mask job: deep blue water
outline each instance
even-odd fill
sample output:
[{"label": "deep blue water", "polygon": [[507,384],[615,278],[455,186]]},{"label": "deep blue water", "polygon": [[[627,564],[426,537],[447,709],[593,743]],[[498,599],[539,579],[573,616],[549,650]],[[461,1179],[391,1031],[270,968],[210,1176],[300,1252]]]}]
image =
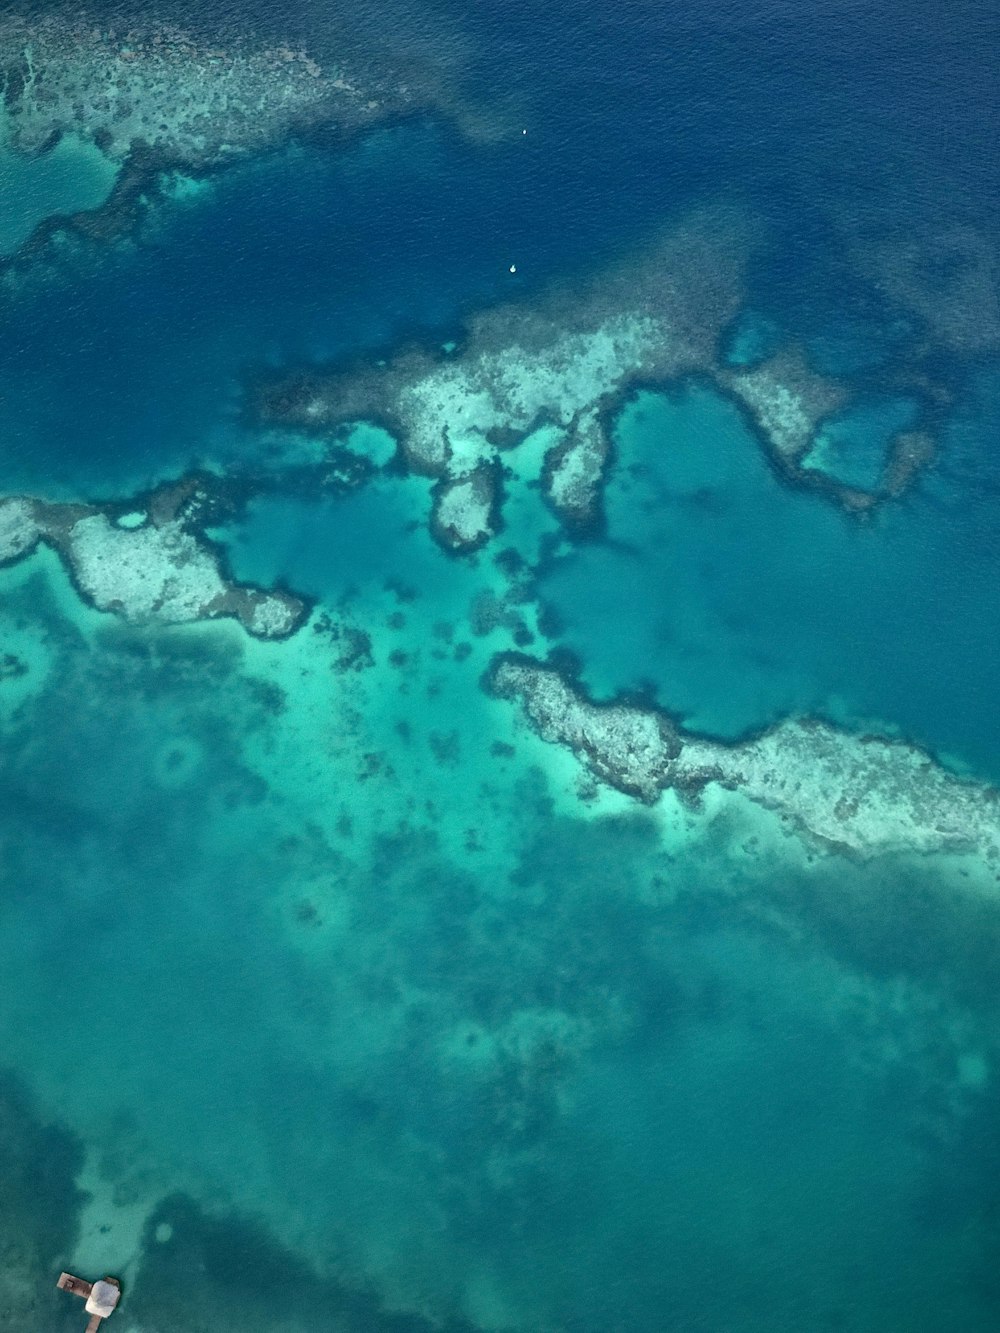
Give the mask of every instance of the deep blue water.
[{"label": "deep blue water", "polygon": [[[385,475],[351,495],[266,496],[216,533],[238,578],[285,582],[370,635],[374,666],[344,667],[323,628],[266,651],[229,626],[176,631],[91,621],[52,568],[0,574],[4,648],[55,665],[22,712],[0,711],[1,1034],[8,1062],[48,1117],[97,1156],[120,1198],[145,1197],[177,1234],[147,1234],[135,1261],[116,1213],[75,1252],[87,1266],[123,1265],[135,1320],[149,1333],[177,1326],[150,1271],[188,1273],[212,1327],[278,1327],[259,1277],[316,1260],[324,1276],[301,1279],[300,1326],[413,1330],[453,1316],[490,1330],[980,1333],[997,1324],[997,913],[992,899],[967,901],[948,864],[798,856],[731,809],[683,837],[653,812],[580,806],[565,768],[478,687],[491,652],[513,646],[538,596],[563,626],[528,651],[570,646],[596,695],[645,687],[689,725],[729,738],[800,712],[908,735],[955,765],[1000,778],[999,336],[989,323],[1000,243],[996,8],[985,3],[622,3],[398,4],[340,11],[312,0],[211,13],[180,0],[169,8],[258,37],[289,30],[318,51],[442,81],[468,118],[425,114],[348,144],[297,144],[226,172],[184,204],[156,206],[137,236],[101,250],[60,246],[17,271],[0,307],[0,487],[65,498],[125,496],[195,465],[253,472],[262,440],[241,414],[243,387],[262,369],[386,355],[406,340],[460,337],[463,319],[512,297],[528,302],[627,262],[699,207],[741,214],[751,239],[745,305],[772,340],[801,339],[816,367],[859,393],[832,451],[851,480],[871,482],[891,405],[915,401],[937,431],[937,458],[911,493],[865,522],[777,479],[744,418],[702,382],[632,396],[618,416],[603,535],[565,544],[502,617],[488,599],[507,587],[489,548],[470,560],[444,555],[426,534],[427,482]],[[35,1267],[68,1264],[66,1200],[55,1182]],[[113,1086],[67,1054],[101,1040],[121,1054]],[[69,922],[101,922],[89,988]],[[892,258],[913,250],[918,301],[891,282]],[[174,1188],[218,1210],[217,1232],[169,1199]],[[988,256],[970,302],[957,250]],[[752,356],[731,333],[719,355]]]},{"label": "deep blue water", "polygon": [[[106,257],[96,274],[13,305],[0,365],[5,399],[14,406],[8,457],[46,477],[84,472],[89,488],[138,479],[211,450],[204,437],[231,409],[232,378],[245,363],[345,355],[416,329],[454,325],[465,310],[564,273],[595,266],[655,233],[692,203],[735,196],[777,228],[758,261],[753,298],[786,328],[813,334],[857,318],[857,336],[886,316],[846,248],[961,219],[993,226],[1000,181],[988,127],[997,92],[996,71],[985,57],[997,19],[987,7],[968,4],[899,17],[841,4],[807,15],[793,9],[691,12],[637,4],[604,16],[578,6],[492,10],[462,15],[465,95],[488,108],[501,98],[503,136],[497,145],[471,149],[446,130],[416,126],[379,135],[344,154],[295,154],[233,173],[217,184],[211,200],[164,224],[139,256]],[[445,49],[451,51],[452,24],[442,25]],[[322,39],[323,9],[312,18]],[[517,262],[516,288],[506,269]]]}]

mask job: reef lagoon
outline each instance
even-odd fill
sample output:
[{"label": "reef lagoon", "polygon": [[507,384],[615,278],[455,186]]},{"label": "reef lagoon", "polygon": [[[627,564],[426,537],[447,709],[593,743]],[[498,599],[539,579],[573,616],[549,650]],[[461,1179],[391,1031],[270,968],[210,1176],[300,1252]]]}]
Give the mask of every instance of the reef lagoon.
[{"label": "reef lagoon", "polygon": [[54,1287],[60,1270],[121,1279],[118,1333],[945,1333],[988,1333],[1000,1320],[1000,470],[1000,162],[995,151],[1000,17],[988,4],[698,3],[338,4],[165,1],[160,5],[31,3],[0,16],[0,1137],[0,1317],[27,1333],[82,1328],[80,1303]]}]

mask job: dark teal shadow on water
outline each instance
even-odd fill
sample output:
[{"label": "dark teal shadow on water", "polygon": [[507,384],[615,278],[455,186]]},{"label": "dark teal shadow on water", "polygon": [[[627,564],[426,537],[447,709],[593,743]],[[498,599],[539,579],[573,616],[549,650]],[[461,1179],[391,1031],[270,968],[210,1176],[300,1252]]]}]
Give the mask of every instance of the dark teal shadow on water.
[{"label": "dark teal shadow on water", "polygon": [[252,501],[242,522],[220,532],[232,571],[238,579],[268,587],[280,583],[331,606],[380,593],[388,584],[446,604],[469,596],[471,568],[466,561],[446,555],[431,540],[426,522],[430,504],[422,482],[385,477],[347,495],[310,501],[280,497]]},{"label": "dark teal shadow on water", "polygon": [[813,468],[845,485],[872,492],[879,488],[891,443],[897,435],[913,426],[917,418],[918,406],[914,401],[899,397],[882,396],[856,402],[824,423],[820,429],[815,443],[802,460],[803,467]]},{"label": "dark teal shadow on water", "polygon": [[[995,528],[995,491],[947,476],[865,521],[843,513],[833,503],[779,483],[739,410],[708,389],[694,384],[671,396],[643,391],[625,408],[617,424],[618,461],[607,491],[607,540],[576,549],[547,569],[542,591],[565,625],[562,642],[581,656],[586,685],[601,697],[645,687],[690,727],[731,740],[789,714],[825,714],[846,725],[896,730],[992,776],[1000,775],[1000,719],[991,703],[1000,690],[1000,661],[994,649],[1000,633],[1000,541]],[[970,406],[964,429],[968,459],[978,460],[984,449],[979,404]]]}]

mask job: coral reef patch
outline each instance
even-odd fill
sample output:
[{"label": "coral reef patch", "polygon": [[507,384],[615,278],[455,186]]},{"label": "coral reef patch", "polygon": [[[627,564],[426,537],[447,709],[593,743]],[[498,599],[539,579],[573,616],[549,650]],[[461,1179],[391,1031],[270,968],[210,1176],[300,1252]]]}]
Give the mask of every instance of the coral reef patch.
[{"label": "coral reef patch", "polygon": [[247,632],[261,638],[282,638],[293,632],[305,618],[305,603],[290,594],[242,585],[226,579],[218,557],[198,531],[197,512],[204,497],[196,480],[192,479],[154,491],[143,510],[120,504],[105,507],[78,503],[54,503],[22,496],[0,499],[0,563],[16,561],[30,553],[40,540],[57,549],[82,596],[98,609],[113,612],[131,623],[155,622],[174,624],[224,617],[236,618]]},{"label": "coral reef patch", "polygon": [[517,655],[500,655],[491,668],[486,684],[495,695],[519,701],[531,725],[543,738],[571,748],[599,779],[651,804],[667,788],[691,799],[713,782],[783,816],[796,831],[826,847],[864,857],[889,851],[976,851],[994,865],[1000,860],[1000,795],[994,787],[954,777],[913,746],[876,737],[858,737],[813,720],[788,720],[745,742],[729,745],[681,732],[657,709],[624,703],[594,704],[555,668]]},{"label": "coral reef patch", "polygon": [[485,459],[466,474],[441,478],[434,490],[431,524],[431,531],[437,541],[447,549],[462,552],[471,552],[487,542],[497,531],[500,494],[499,465],[495,460]]},{"label": "coral reef patch", "polygon": [[435,519],[434,530],[453,549],[473,549],[496,530],[498,467],[504,455],[544,425],[555,429],[541,475],[541,488],[554,512],[573,529],[586,529],[599,521],[601,484],[610,449],[606,417],[634,381],[674,379],[710,364],[720,332],[739,306],[744,258],[738,227],[731,219],[697,216],[632,263],[604,274],[584,290],[554,290],[538,304],[503,306],[471,320],[462,349],[441,353],[411,348],[382,363],[303,372],[263,372],[249,388],[249,414],[257,423],[330,433],[355,420],[382,420],[399,440],[403,457],[412,472],[441,479],[437,512],[448,496],[467,516],[450,528]]},{"label": "coral reef patch", "polygon": [[322,68],[305,50],[282,44],[256,47],[230,39],[222,46],[172,23],[147,22],[120,30],[101,21],[9,15],[0,22],[0,59],[5,75],[5,100],[11,145],[25,153],[43,152],[57,137],[70,132],[94,140],[109,157],[124,161],[137,141],[158,150],[165,159],[194,168],[207,168],[272,145],[298,130],[333,122],[345,128],[364,127],[385,114],[384,88],[375,93],[344,68]]}]

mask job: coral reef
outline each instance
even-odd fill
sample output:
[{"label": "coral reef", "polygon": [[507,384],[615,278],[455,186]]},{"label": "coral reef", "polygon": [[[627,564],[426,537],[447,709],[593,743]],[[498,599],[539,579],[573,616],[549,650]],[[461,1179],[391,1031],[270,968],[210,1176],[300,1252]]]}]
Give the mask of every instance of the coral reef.
[{"label": "coral reef", "polygon": [[783,463],[794,465],[808,449],[820,421],[843,405],[847,396],[844,389],[819,375],[809,367],[800,351],[788,349],[752,368],[719,372],[719,379],[747,408],[775,457]]},{"label": "coral reef", "polygon": [[501,655],[494,663],[486,685],[498,696],[519,700],[533,727],[543,738],[569,747],[604,781],[649,803],[668,787],[692,797],[712,782],[735,791],[786,818],[799,832],[827,846],[863,857],[895,849],[919,852],[975,850],[994,863],[1000,856],[1000,794],[994,788],[953,777],[914,746],[875,737],[856,737],[815,721],[789,720],[744,743],[727,745],[682,733],[656,709],[623,703],[595,704],[568,683],[557,669],[515,655]]},{"label": "coral reef", "polygon": [[496,511],[499,507],[499,467],[492,460],[485,460],[467,474],[442,479],[435,488],[430,528],[436,540],[447,549],[469,553],[487,542],[497,529]]},{"label": "coral reef", "polygon": [[[671,379],[710,366],[719,334],[739,305],[744,248],[731,221],[699,216],[631,264],[603,274],[587,288],[569,293],[556,289],[532,307],[510,304],[473,319],[462,349],[449,355],[408,348],[384,363],[306,372],[263,373],[252,387],[250,415],[260,423],[331,433],[350,422],[365,419],[385,422],[399,440],[404,461],[415,472],[441,479],[434,531],[455,549],[481,544],[495,528],[496,506],[487,494],[488,469],[544,424],[557,430],[542,470],[541,487],[554,511],[572,527],[588,527],[599,519],[601,485],[610,449],[607,416],[634,381]],[[456,523],[451,538],[439,518],[446,497],[463,515],[467,538]],[[487,532],[486,507],[495,511]],[[472,485],[453,485],[473,477]]]},{"label": "coral reef", "polygon": [[249,633],[261,638],[282,638],[293,632],[305,617],[305,604],[290,595],[234,584],[225,578],[217,558],[197,532],[194,521],[200,496],[196,481],[163,487],[149,497],[148,509],[137,512],[119,505],[106,507],[69,503],[52,503],[20,496],[0,500],[0,562],[16,560],[28,554],[40,540],[58,550],[82,595],[98,609],[114,612],[129,622],[181,623],[226,616],[236,618]]},{"label": "coral reef", "polygon": [[679,731],[662,714],[624,704],[596,706],[575,693],[556,669],[543,667],[529,659],[504,654],[495,662],[488,679],[489,688],[500,697],[520,699],[534,727],[544,739],[570,746],[602,780],[647,802],[653,802],[663,789],[673,784],[682,747]]},{"label": "coral reef", "polygon": [[477,549],[496,532],[499,519],[499,483],[505,457],[543,427],[552,433],[537,482],[550,507],[568,530],[583,534],[600,526],[603,485],[610,458],[615,410],[635,384],[673,382],[687,375],[706,375],[740,403],[777,470],[790,482],[817,491],[848,510],[862,511],[903,492],[932,455],[914,432],[889,447],[884,480],[867,488],[806,462],[822,424],[851,401],[851,389],[810,367],[802,348],[788,344],[749,364],[718,364],[719,346],[741,303],[743,266],[752,240],[729,219],[699,215],[655,246],[571,292],[556,288],[529,307],[511,303],[473,318],[463,343],[432,351],[411,346],[380,362],[293,371],[262,370],[248,388],[248,415],[257,424],[320,434],[333,444],[353,422],[381,422],[399,442],[400,458],[413,472],[438,479],[430,528],[441,543],[455,552]]},{"label": "coral reef", "polygon": [[334,123],[343,128],[363,127],[386,112],[385,90],[374,93],[343,69],[324,69],[304,50],[283,45],[255,48],[230,42],[222,46],[172,24],[138,26],[122,31],[93,22],[65,20],[52,16],[30,20],[13,14],[0,21],[0,54],[11,145],[27,153],[42,152],[57,136],[70,132],[94,140],[109,157],[124,161],[137,141],[158,150],[164,159],[198,168],[213,166],[247,152],[258,151],[312,125]]}]

